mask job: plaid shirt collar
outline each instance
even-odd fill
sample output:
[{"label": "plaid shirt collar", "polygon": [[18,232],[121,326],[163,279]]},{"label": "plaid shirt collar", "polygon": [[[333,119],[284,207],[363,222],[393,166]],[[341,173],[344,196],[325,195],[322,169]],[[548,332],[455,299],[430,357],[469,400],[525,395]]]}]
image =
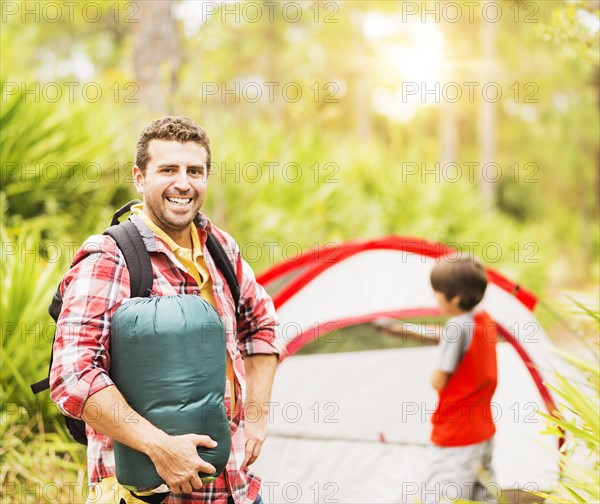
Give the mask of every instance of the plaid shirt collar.
[{"label": "plaid shirt collar", "polygon": [[[132,214],[129,218],[136,226],[138,229],[148,252],[162,252],[168,255],[171,260],[178,264],[178,262],[173,252],[166,242],[155,235],[153,231],[149,229],[145,222],[137,216]],[[206,235],[212,233],[212,225],[209,219],[203,214],[198,212],[193,221],[196,227],[200,232],[200,236],[201,244],[204,245],[206,241]]]}]

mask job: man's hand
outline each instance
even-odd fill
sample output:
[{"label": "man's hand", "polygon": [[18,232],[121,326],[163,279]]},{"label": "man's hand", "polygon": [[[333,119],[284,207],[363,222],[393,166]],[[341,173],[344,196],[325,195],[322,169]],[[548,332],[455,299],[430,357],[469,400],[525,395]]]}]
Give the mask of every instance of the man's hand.
[{"label": "man's hand", "polygon": [[261,452],[262,446],[266,439],[267,435],[267,430],[268,416],[267,412],[261,413],[259,418],[246,418],[245,425],[245,454],[242,468],[245,468],[255,462]]},{"label": "man's hand", "polygon": [[182,493],[187,494],[202,487],[202,482],[198,473],[202,472],[212,474],[217,471],[214,467],[200,458],[195,447],[202,446],[209,448],[213,448],[218,444],[209,437],[204,435],[188,434],[187,435],[171,436],[167,435],[161,436],[158,442],[152,444],[152,448],[148,454],[155,466],[158,473],[165,481],[173,493]]},{"label": "man's hand", "polygon": [[213,474],[216,470],[212,465],[202,460],[197,453],[196,446],[213,448],[218,444],[208,436],[192,434],[171,436],[155,426],[132,409],[115,386],[111,385],[90,396],[84,406],[82,418],[97,431],[149,456],[154,464],[158,473],[165,481],[174,493],[189,493],[203,485],[197,472]]}]

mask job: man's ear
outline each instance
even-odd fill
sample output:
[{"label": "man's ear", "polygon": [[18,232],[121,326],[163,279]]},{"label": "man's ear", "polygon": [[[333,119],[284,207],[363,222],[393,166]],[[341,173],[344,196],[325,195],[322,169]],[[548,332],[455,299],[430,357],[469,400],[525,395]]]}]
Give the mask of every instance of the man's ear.
[{"label": "man's ear", "polygon": [[458,308],[460,303],[461,299],[459,295],[455,295],[450,301],[451,304]]},{"label": "man's ear", "polygon": [[136,165],[134,165],[132,173],[133,177],[133,181],[136,188],[138,194],[143,194],[144,190],[144,174],[140,168]]}]

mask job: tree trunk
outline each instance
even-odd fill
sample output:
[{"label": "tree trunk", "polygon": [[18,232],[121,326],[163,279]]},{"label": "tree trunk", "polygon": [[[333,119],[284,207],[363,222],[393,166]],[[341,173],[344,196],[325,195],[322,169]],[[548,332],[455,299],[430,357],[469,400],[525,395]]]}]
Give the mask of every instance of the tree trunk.
[{"label": "tree trunk", "polygon": [[[454,163],[458,161],[459,140],[459,136],[457,116],[457,110],[460,105],[459,103],[452,103],[444,99],[440,108],[439,107],[440,119],[439,123],[440,153],[439,160],[441,173],[446,173],[444,167],[449,163]],[[451,25],[443,27],[445,41],[445,55],[448,61],[455,61],[455,53],[453,46],[456,34]],[[456,82],[455,69],[451,67],[445,70],[442,79],[442,86],[449,82]]]},{"label": "tree trunk", "polygon": [[[479,158],[481,173],[479,183],[480,193],[485,205],[486,211],[494,208],[496,204],[496,170],[487,164],[496,162],[496,105],[483,92],[478,117],[478,132]],[[483,55],[483,67],[481,73],[480,90],[487,84],[494,81],[496,64],[495,56],[497,28],[496,24],[483,19],[480,33]],[[490,90],[490,97],[494,99],[493,92]]]},{"label": "tree trunk", "polygon": [[354,82],[353,104],[354,106],[354,127],[356,136],[362,141],[366,141],[370,139],[372,132],[371,101],[372,103],[372,83],[370,79],[371,69],[371,62],[368,56],[366,45],[362,32],[362,26],[364,18],[364,13],[358,9],[354,9],[349,14],[349,18],[352,23],[352,33],[354,41],[349,43],[350,52],[354,58],[354,63],[351,82]]},{"label": "tree trunk", "polygon": [[181,47],[176,24],[172,14],[173,2],[163,0],[137,1],[139,17],[134,38],[133,57],[134,76],[139,86],[139,99],[152,113],[161,114],[169,114],[169,95],[177,91],[177,75],[182,62]]}]

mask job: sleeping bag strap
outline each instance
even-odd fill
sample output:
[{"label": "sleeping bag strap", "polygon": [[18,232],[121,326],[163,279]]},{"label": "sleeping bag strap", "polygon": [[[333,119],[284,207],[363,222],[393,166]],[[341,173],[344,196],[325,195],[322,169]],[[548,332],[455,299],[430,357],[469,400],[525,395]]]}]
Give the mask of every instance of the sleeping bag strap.
[{"label": "sleeping bag strap", "polygon": [[[140,200],[134,200],[118,210],[113,218],[112,225],[103,233],[112,237],[124,256],[130,276],[131,297],[147,297],[151,291],[153,280],[152,266],[150,261],[150,257],[139,231],[130,220],[119,224],[118,217],[122,215],[134,204]],[[61,311],[63,301],[59,283],[49,308],[49,312],[53,320],[57,321]],[[53,351],[51,353],[49,365],[48,377],[35,383],[30,386],[33,393],[37,394],[50,388],[49,379],[53,361]],[[81,444],[85,444],[85,429],[82,421],[78,434],[74,436]],[[67,422],[73,422],[70,418]],[[70,425],[69,430],[73,433]]]},{"label": "sleeping bag strap", "polygon": [[156,493],[148,495],[138,495],[130,490],[131,495],[135,498],[143,502],[150,504],[161,504],[164,500],[169,494],[171,492],[161,493]]}]

